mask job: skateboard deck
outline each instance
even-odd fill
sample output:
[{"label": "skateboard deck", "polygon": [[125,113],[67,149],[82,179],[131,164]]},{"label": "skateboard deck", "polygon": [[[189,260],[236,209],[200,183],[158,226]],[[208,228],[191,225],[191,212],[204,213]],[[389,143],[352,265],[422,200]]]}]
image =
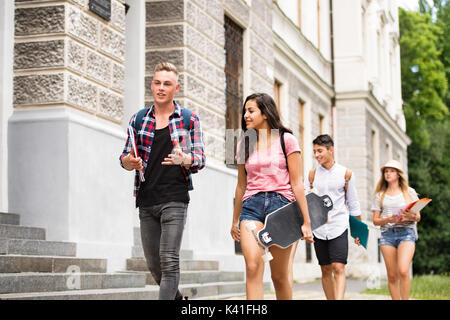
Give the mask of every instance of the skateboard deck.
[{"label": "skateboard deck", "polygon": [[[265,221],[264,228],[257,232],[257,239],[263,246],[267,248],[274,245],[278,246],[285,249],[298,240],[303,236],[301,229],[303,222],[303,217],[299,207],[295,201],[286,205],[267,215]],[[333,207],[333,203],[331,199],[328,195],[320,196],[314,193],[309,193],[306,197],[311,223],[311,230],[314,230],[328,222],[328,213]]]}]

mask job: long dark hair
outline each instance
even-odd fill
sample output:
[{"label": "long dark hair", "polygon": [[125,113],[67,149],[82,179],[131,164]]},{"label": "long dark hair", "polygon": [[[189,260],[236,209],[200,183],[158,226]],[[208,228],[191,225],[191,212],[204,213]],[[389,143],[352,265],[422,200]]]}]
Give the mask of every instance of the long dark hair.
[{"label": "long dark hair", "polygon": [[244,117],[245,111],[245,107],[246,103],[250,100],[254,100],[256,103],[262,114],[266,116],[270,129],[277,129],[282,133],[287,132],[292,134],[292,131],[284,126],[281,122],[280,115],[277,108],[275,102],[271,96],[265,93],[255,93],[248,96],[245,101],[242,108],[241,125],[244,132],[248,130],[246,124]]},{"label": "long dark hair", "polygon": [[[250,142],[248,131],[244,117],[245,111],[245,107],[246,103],[250,100],[254,100],[256,103],[262,114],[266,116],[270,129],[278,129],[280,135],[287,132],[292,134],[292,131],[284,126],[281,121],[280,115],[277,108],[275,102],[271,96],[265,93],[255,93],[250,95],[246,98],[242,108],[242,112],[241,121],[242,129],[246,134],[242,137],[246,143],[240,145],[243,147],[245,146],[245,162],[251,153],[253,153],[255,145],[250,145],[249,140]],[[256,142],[254,138],[252,142]]]}]

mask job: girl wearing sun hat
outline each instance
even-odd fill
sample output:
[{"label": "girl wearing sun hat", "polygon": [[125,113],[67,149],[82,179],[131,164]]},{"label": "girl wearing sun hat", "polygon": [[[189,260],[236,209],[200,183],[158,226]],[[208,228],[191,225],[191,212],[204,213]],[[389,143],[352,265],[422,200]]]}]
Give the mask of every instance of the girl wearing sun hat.
[{"label": "girl wearing sun hat", "polygon": [[409,299],[410,289],[410,279],[409,272],[412,259],[414,255],[415,247],[415,241],[417,238],[416,224],[420,221],[420,213],[413,213],[403,210],[407,204],[418,199],[417,194],[413,188],[409,187],[403,172],[402,165],[397,160],[389,160],[381,169],[381,176],[374,193],[375,197],[371,209],[373,212],[373,221],[374,225],[380,226],[381,231],[380,246],[385,262],[388,278],[388,285],[392,300]]}]

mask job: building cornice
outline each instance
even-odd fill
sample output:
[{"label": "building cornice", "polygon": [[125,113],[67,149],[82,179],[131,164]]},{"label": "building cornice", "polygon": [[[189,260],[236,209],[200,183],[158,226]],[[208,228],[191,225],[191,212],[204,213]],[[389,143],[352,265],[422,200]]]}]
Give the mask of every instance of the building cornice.
[{"label": "building cornice", "polygon": [[353,91],[351,92],[344,92],[336,94],[336,101],[337,105],[350,100],[361,100],[366,102],[368,112],[376,119],[377,119],[382,126],[394,137],[396,141],[402,145],[406,149],[408,145],[410,145],[412,141],[405,131],[403,131],[395,121],[386,111],[384,107],[380,104],[373,94],[369,91]]},{"label": "building cornice", "polygon": [[303,77],[301,78],[307,78],[308,82],[314,84],[314,87],[320,91],[322,95],[329,97],[333,97],[334,93],[333,87],[329,84],[309,66],[307,62],[303,59],[294,51],[290,47],[281,37],[275,33],[274,40],[274,47],[275,59],[277,59],[281,62],[284,60],[288,60],[292,65],[296,67],[295,70],[301,70]]}]

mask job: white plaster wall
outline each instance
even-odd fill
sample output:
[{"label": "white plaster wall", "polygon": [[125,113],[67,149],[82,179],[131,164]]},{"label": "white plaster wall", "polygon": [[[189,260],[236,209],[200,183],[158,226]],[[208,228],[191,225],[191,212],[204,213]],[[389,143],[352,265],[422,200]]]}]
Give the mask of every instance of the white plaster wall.
[{"label": "white plaster wall", "polygon": [[279,0],[277,3],[280,8],[289,19],[291,19],[294,24],[298,26],[298,1],[288,0]]},{"label": "white plaster wall", "polygon": [[318,20],[317,9],[317,0],[311,1],[302,1],[302,32],[306,37],[310,41],[318,48],[318,25],[317,18]]},{"label": "white plaster wall", "polygon": [[327,60],[331,60],[331,51],[330,28],[330,7],[329,0],[320,0],[320,50],[322,54]]},{"label": "white plaster wall", "polygon": [[206,167],[193,176],[194,190],[189,192],[191,200],[188,209],[188,216],[183,238],[182,249],[194,250],[194,258],[216,257],[220,262],[221,267],[228,270],[242,267],[241,261],[241,256],[235,256],[234,243],[230,233],[233,216],[233,202],[235,189],[237,181],[237,170],[228,168],[223,164],[211,159],[206,159]]},{"label": "white plaster wall", "polygon": [[367,87],[367,74],[364,63],[363,56],[362,30],[361,25],[361,6],[359,1],[349,0],[333,1],[333,17],[335,61],[335,87],[337,92],[343,92],[365,90]]},{"label": "white plaster wall", "polygon": [[24,225],[46,228],[46,240],[63,240],[77,242],[77,257],[108,258],[108,271],[125,270],[125,260],[131,256],[131,248],[133,244],[133,227],[134,199],[132,195],[133,175],[121,168],[118,158],[122,150],[125,139],[124,131],[119,126],[76,110],[62,107],[43,110],[15,110],[10,122],[9,135],[10,148],[9,159],[9,201],[11,210],[21,214],[21,220]]}]

